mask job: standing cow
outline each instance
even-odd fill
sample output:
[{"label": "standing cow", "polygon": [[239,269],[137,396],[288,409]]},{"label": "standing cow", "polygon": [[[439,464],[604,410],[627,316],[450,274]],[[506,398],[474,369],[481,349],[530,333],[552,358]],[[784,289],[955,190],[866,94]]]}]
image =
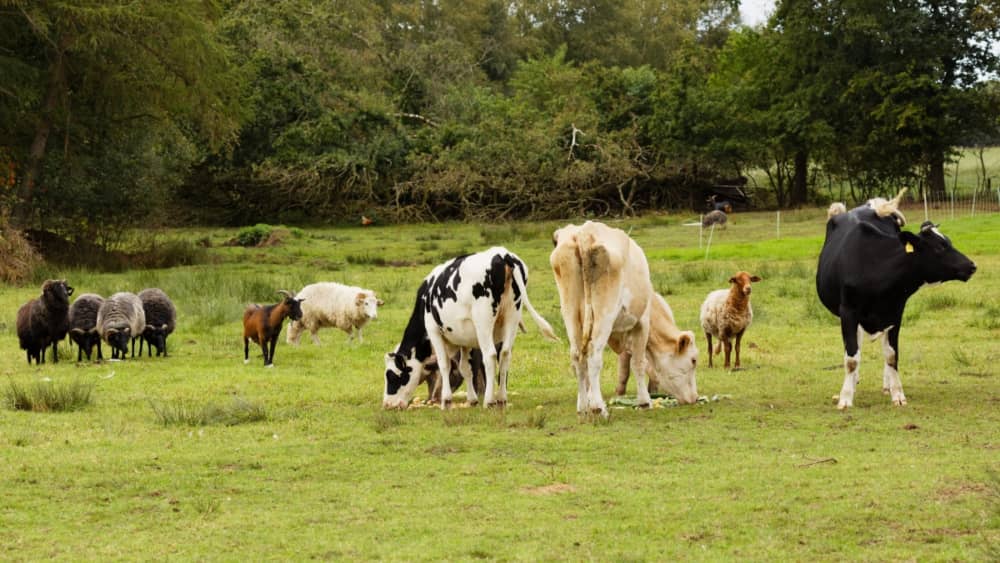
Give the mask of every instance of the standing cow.
[{"label": "standing cow", "polygon": [[900,230],[906,221],[897,207],[906,189],[891,201],[877,198],[846,213],[831,205],[824,245],[819,258],[816,282],[819,299],[835,315],[840,317],[845,353],[845,378],[838,402],[838,409],[851,408],[859,375],[861,331],[881,337],[885,363],[883,374],[883,391],[890,394],[894,405],[906,405],[898,370],[898,337],[906,301],[923,285],[955,280],[968,281],[976,270],[976,265],[952,246],[951,242],[931,222],[924,222],[918,234]]},{"label": "standing cow", "polygon": [[[385,384],[383,402],[384,408],[406,408],[415,389],[436,362],[441,378],[441,403],[444,408],[450,406],[452,399],[450,376],[452,362],[437,359],[460,357],[458,365],[466,382],[468,402],[475,405],[478,401],[470,367],[471,350],[478,348],[481,352],[486,375],[484,406],[504,406],[507,400],[506,383],[512,348],[521,319],[521,305],[528,310],[546,337],[557,340],[550,325],[531,306],[527,293],[527,267],[515,254],[502,247],[494,247],[480,253],[458,257],[434,268],[419,287],[414,309],[397,350],[385,355]],[[494,382],[499,375],[499,391]]]},{"label": "standing cow", "polygon": [[560,297],[561,310],[570,343],[571,364],[578,379],[577,413],[594,412],[607,416],[608,412],[600,390],[600,379],[604,348],[610,344],[619,357],[619,392],[624,392],[629,371],[636,375],[638,405],[648,407],[651,402],[647,381],[648,374],[683,404],[694,403],[698,398],[695,376],[698,351],[694,343],[694,333],[677,329],[668,304],[653,291],[647,260],[641,248],[624,231],[596,222],[587,221],[583,226],[567,225],[553,233],[554,249],[549,258]]}]

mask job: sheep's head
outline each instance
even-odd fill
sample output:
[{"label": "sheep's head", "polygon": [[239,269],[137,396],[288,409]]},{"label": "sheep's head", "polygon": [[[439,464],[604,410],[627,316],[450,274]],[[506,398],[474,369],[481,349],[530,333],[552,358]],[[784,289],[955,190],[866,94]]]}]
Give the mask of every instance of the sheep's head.
[{"label": "sheep's head", "polygon": [[115,349],[120,351],[123,355],[127,353],[129,348],[129,343],[131,340],[131,329],[127,327],[122,329],[109,329],[106,333],[105,338],[110,346]]},{"label": "sheep's head", "polygon": [[45,281],[42,287],[43,298],[46,302],[53,303],[64,304],[68,305],[69,301],[69,297],[73,294],[74,288],[68,285],[65,279],[61,280],[49,280]]},{"label": "sheep's head", "polygon": [[165,341],[168,334],[167,332],[168,326],[167,324],[155,325],[147,324],[143,332],[142,336],[150,346],[155,347],[157,351],[157,355],[161,354],[165,348]]},{"label": "sheep's head", "polygon": [[731,277],[729,281],[733,286],[733,290],[738,292],[747,297],[751,295],[752,290],[751,283],[759,282],[763,279],[758,276],[750,274],[744,271],[742,271]]},{"label": "sheep's head", "polygon": [[356,305],[361,312],[369,319],[373,319],[377,318],[377,307],[384,305],[383,301],[377,298],[374,293],[359,292],[356,297]]}]

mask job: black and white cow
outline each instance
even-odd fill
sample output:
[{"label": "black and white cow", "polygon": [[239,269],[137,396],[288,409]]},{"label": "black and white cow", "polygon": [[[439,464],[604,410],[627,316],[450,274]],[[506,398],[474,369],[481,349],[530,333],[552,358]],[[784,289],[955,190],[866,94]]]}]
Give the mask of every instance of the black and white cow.
[{"label": "black and white cow", "polygon": [[[397,350],[385,355],[385,384],[383,402],[384,408],[405,408],[411,400],[414,390],[436,364],[441,376],[441,403],[446,409],[453,399],[450,379],[451,361],[438,362],[436,358],[453,358],[460,352],[459,368],[465,379],[469,403],[476,404],[478,399],[472,380],[469,358],[472,348],[481,350],[486,376],[484,406],[504,406],[507,400],[506,381],[512,349],[521,318],[521,305],[528,310],[546,337],[557,340],[550,325],[531,306],[526,290],[527,267],[515,254],[502,247],[494,247],[480,253],[457,257],[434,268],[419,287],[414,309]],[[499,375],[499,391],[494,382]]]},{"label": "black and white cow", "polygon": [[816,282],[819,299],[835,315],[840,317],[845,353],[845,380],[839,396],[838,409],[851,408],[859,374],[861,330],[881,339],[885,361],[883,373],[883,392],[890,393],[894,405],[905,405],[906,401],[898,371],[898,339],[904,308],[908,298],[924,285],[953,280],[968,281],[976,270],[976,265],[952,246],[951,241],[930,222],[923,223],[918,234],[900,230],[906,221],[897,207],[905,189],[891,201],[878,198],[845,213],[842,206],[831,206],[824,245],[819,258]]}]

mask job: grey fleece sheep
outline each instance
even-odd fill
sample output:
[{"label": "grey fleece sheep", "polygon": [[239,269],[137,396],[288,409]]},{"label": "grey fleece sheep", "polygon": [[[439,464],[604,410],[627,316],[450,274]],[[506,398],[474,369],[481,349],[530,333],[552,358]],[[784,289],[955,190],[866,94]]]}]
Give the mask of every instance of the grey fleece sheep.
[{"label": "grey fleece sheep", "polygon": [[141,336],[146,324],[144,311],[141,301],[135,294],[127,292],[119,292],[106,299],[99,310],[96,322],[99,334],[112,348],[112,359],[124,359],[129,350],[129,341],[132,343],[132,357],[134,357],[134,347],[135,339]]},{"label": "grey fleece sheep", "polygon": [[78,296],[69,309],[69,335],[72,341],[78,345],[78,362],[82,362],[82,356],[86,353],[87,360],[90,361],[94,346],[97,346],[97,360],[103,360],[100,336],[97,329],[97,316],[104,299],[99,294],[87,293]]},{"label": "grey fleece sheep", "polygon": [[44,363],[46,348],[52,344],[54,364],[58,361],[57,343],[66,336],[68,329],[69,296],[73,294],[73,288],[67,284],[66,280],[46,280],[42,286],[42,294],[37,298],[31,300],[18,309],[16,325],[20,348],[25,350],[29,366],[33,358],[37,364]]},{"label": "grey fleece sheep", "polygon": [[166,338],[174,331],[176,324],[176,308],[165,292],[158,288],[148,288],[139,292],[138,296],[143,306],[146,322],[140,342],[140,357],[143,349],[143,340],[147,345],[148,355],[152,356],[152,348],[156,346],[156,356],[167,356]]}]

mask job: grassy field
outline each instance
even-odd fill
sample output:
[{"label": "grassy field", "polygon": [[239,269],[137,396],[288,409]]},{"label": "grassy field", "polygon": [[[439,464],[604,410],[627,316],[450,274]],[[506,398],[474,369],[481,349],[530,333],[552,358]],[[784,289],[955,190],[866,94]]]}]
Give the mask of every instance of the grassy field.
[{"label": "grassy field", "polygon": [[[0,559],[364,559],[984,560],[1000,558],[1000,215],[945,221],[941,229],[980,266],[972,281],[922,289],[909,303],[901,336],[900,370],[909,405],[898,409],[881,392],[881,355],[878,343],[865,343],[855,409],[840,413],[830,399],[842,386],[842,353],[837,320],[818,304],[813,281],[825,217],[822,209],[783,214],[779,240],[773,214],[738,214],[701,249],[690,217],[666,215],[621,222],[649,255],[654,285],[671,302],[682,328],[698,331],[698,309],[706,294],[742,268],[763,277],[753,293],[755,320],[744,340],[744,371],[708,370],[703,334],[698,383],[702,396],[727,396],[707,404],[642,411],[612,409],[610,420],[577,417],[575,410],[576,382],[570,375],[567,343],[548,343],[531,322],[513,350],[510,405],[505,411],[416,409],[382,412],[383,355],[398,343],[421,278],[444,258],[502,243],[528,262],[531,302],[564,335],[556,291],[547,260],[556,223],[495,225],[452,224],[308,230],[269,248],[221,247],[235,230],[184,231],[175,235],[212,242],[211,265],[107,274],[79,271],[46,272],[69,280],[79,294],[162,287],[179,308],[179,330],[170,338],[171,356],[87,365],[68,361],[29,367],[17,345],[13,322],[18,305],[37,294],[39,287],[2,287],[0,298],[0,397],[34,385],[89,388],[90,403],[73,412],[51,413],[0,408]],[[276,288],[294,290],[321,279],[374,288],[386,302],[361,344],[348,344],[343,332],[321,331],[322,346],[278,344],[274,369],[263,369],[259,348],[244,366],[239,318],[246,302],[274,302]],[[604,396],[614,389],[612,356],[605,357]]]}]

